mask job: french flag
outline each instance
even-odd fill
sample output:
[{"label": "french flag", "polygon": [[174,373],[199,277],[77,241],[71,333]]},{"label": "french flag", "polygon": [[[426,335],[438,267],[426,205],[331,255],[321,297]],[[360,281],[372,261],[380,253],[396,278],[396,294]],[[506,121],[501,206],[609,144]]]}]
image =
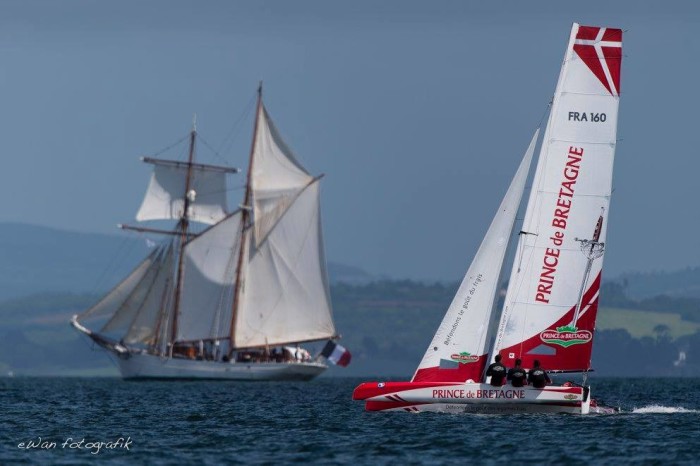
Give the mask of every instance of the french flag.
[{"label": "french flag", "polygon": [[334,364],[344,367],[350,363],[351,359],[351,353],[346,349],[342,346],[338,344],[333,341],[328,341],[327,343],[321,352],[321,355]]}]

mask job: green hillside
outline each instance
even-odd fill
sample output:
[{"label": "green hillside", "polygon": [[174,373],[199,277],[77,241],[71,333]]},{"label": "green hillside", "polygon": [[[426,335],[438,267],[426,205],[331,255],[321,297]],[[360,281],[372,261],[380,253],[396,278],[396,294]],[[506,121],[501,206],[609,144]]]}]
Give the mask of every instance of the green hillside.
[{"label": "green hillside", "polygon": [[668,336],[674,340],[684,336],[692,335],[700,330],[700,323],[685,320],[677,313],[611,308],[601,308],[598,313],[596,330],[604,330],[625,329],[633,338],[651,337],[655,338],[664,331],[658,326],[664,326]]}]

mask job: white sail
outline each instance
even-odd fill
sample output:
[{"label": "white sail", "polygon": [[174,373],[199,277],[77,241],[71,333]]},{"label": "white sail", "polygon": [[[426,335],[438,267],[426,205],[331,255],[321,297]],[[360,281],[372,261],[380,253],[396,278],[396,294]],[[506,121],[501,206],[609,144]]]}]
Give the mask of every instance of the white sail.
[{"label": "white sail", "polygon": [[[137,221],[180,219],[183,215],[188,165],[164,164],[155,164],[149,185],[141,206],[136,216]],[[204,166],[192,165],[191,170],[188,219],[207,224],[215,224],[227,215],[226,188],[226,171],[209,169]]]},{"label": "white sail", "polygon": [[525,367],[532,367],[533,359],[539,359],[545,368],[563,370],[587,370],[590,366],[590,356],[602,267],[602,257],[592,257],[594,245],[601,256],[607,229],[606,221],[611,193],[613,161],[615,149],[619,98],[622,31],[618,29],[578,26],[574,24],[562,67],[543,141],[519,243],[495,343],[495,352],[502,354],[507,366],[516,358],[522,359]]},{"label": "white sail", "polygon": [[487,347],[490,343],[489,328],[501,270],[508,243],[522,196],[539,132],[539,128],[535,133],[515,175],[481,244],[459,288],[423,358],[414,376],[412,381],[454,381],[479,380],[488,361]]},{"label": "white sail", "polygon": [[256,245],[260,245],[271,230],[300,193],[313,179],[297,161],[291,151],[284,143],[263,105],[258,117],[257,130],[251,169],[251,185],[255,223],[255,230]]},{"label": "white sail", "polygon": [[[161,251],[156,249],[144,260],[123,280],[97,303],[87,310],[79,315],[79,320],[83,321],[87,319],[99,319],[110,318],[104,325],[109,325],[109,322],[114,320],[115,315],[122,307],[125,302],[144,277],[154,265]],[[111,325],[112,329],[121,327],[124,331],[136,311],[134,308],[133,313],[128,314],[124,311],[122,311],[123,316],[119,318],[121,322],[115,322]]]},{"label": "white sail", "polygon": [[233,296],[240,243],[241,212],[238,211],[219,223],[211,227],[187,244],[184,249],[183,276],[179,306],[178,323],[178,340],[190,341],[212,338],[224,338],[229,336]]},{"label": "white sail", "polygon": [[234,344],[238,348],[255,346],[274,345],[292,342],[328,338],[335,335],[325,264],[321,227],[319,193],[319,181],[314,181],[300,193],[274,225],[260,246],[255,246],[255,238],[249,235],[244,273],[245,279],[241,287],[241,300],[235,325]]},{"label": "white sail", "polygon": [[141,343],[151,345],[155,345],[158,332],[161,337],[167,334],[169,321],[168,317],[171,313],[173,303],[172,296],[172,284],[174,268],[174,248],[172,243],[165,251],[152,279],[148,281],[143,280],[140,285],[142,292],[134,293],[134,305],[139,305],[138,312],[132,321],[126,334],[123,338],[123,342],[127,344]]},{"label": "white sail", "polygon": [[[162,293],[162,289],[156,283],[159,276],[172,273],[172,265],[169,259],[172,255],[172,247],[164,247],[156,250],[144,261],[123,281],[95,306],[80,316],[81,320],[91,316],[111,314],[111,317],[99,331],[105,334],[117,334],[121,337],[129,333],[134,322],[139,319],[146,325],[153,328],[155,321],[155,316],[147,325],[140,314],[145,313],[144,303],[151,292]],[[155,313],[147,313],[152,317]]]}]

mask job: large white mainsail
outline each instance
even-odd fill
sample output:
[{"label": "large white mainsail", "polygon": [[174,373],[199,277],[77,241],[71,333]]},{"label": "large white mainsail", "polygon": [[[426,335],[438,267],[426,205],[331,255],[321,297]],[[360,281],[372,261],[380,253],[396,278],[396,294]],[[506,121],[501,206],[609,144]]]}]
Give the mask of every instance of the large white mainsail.
[{"label": "large white mainsail", "polygon": [[490,343],[489,328],[500,275],[505,254],[522,196],[539,132],[538,128],[533,136],[531,142],[486,234],[443,320],[425,354],[412,380],[416,382],[429,381],[444,381],[463,382],[470,379],[479,381],[487,362],[487,347]]},{"label": "large white mainsail", "polygon": [[178,341],[228,338],[233,301],[233,295],[240,244],[241,212],[237,211],[224,220],[206,230],[185,245],[183,267],[183,281],[180,287]]},{"label": "large white mainsail", "polygon": [[574,23],[559,77],[526,211],[523,227],[496,338],[494,352],[501,354],[508,365],[516,358],[522,359],[525,367],[531,367],[534,360],[538,358],[547,369],[581,371],[589,369],[602,266],[602,256],[607,228],[607,216],[611,193],[619,98],[622,31],[618,29],[580,26]]},{"label": "large white mainsail", "polygon": [[258,115],[257,128],[251,160],[250,181],[254,220],[254,235],[248,235],[242,265],[240,299],[234,324],[234,343],[236,347],[253,347],[322,339],[335,336],[321,230],[319,180],[312,178],[296,160],[279,135],[262,104]]}]

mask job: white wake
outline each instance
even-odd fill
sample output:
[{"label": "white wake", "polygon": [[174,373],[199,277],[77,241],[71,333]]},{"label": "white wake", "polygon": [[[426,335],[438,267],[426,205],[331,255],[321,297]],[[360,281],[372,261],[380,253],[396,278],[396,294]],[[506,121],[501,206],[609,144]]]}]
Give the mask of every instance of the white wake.
[{"label": "white wake", "polygon": [[636,408],[632,410],[632,413],[643,414],[647,414],[662,413],[666,414],[677,413],[696,413],[700,412],[700,411],[693,409],[689,409],[682,407],[673,407],[657,405],[651,405],[640,408]]}]

